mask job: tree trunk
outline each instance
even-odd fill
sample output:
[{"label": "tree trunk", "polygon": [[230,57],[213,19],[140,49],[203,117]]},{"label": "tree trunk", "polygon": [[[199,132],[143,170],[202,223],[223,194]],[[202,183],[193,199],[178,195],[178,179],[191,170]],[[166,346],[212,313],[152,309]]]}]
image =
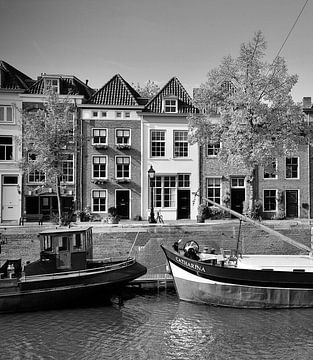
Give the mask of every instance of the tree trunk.
[{"label": "tree trunk", "polygon": [[56,190],[58,206],[58,212],[59,226],[63,225],[62,224],[62,215],[61,198],[61,188],[60,184],[61,184],[60,176],[56,176]]}]

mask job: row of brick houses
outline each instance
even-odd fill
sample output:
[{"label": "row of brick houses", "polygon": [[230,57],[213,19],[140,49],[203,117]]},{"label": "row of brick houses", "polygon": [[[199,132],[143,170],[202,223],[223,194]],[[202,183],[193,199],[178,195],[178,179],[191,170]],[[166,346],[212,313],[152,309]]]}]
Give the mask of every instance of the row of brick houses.
[{"label": "row of brick houses", "polygon": [[[196,219],[199,198],[194,199],[194,195],[200,188],[200,194],[221,203],[228,201],[229,207],[242,213],[244,203],[249,197],[248,176],[243,168],[228,169],[227,175],[217,158],[219,143],[200,147],[188,143],[188,114],[197,112],[188,93],[176,77],[169,80],[156,95],[149,99],[141,97],[118,73],[96,91],[74,76],[42,74],[35,81],[5,62],[0,60],[0,179],[1,223],[18,222],[24,214],[42,214],[48,221],[57,211],[56,195],[53,189],[43,185],[44,174],[37,172],[23,174],[19,165],[22,154],[18,139],[21,133],[21,116],[18,109],[33,111],[41,107],[47,88],[52,89],[62,98],[68,97],[76,105],[75,122],[84,140],[75,151],[70,151],[63,165],[62,199],[65,210],[69,212],[86,209],[99,218],[105,218],[110,207],[116,207],[121,219],[148,218],[151,202],[151,190],[147,172],[152,166],[155,171],[155,178],[153,182],[153,202],[156,211],[161,211],[164,220]],[[275,175],[258,168],[255,177],[254,198],[262,201],[263,218],[273,218],[278,211],[284,211],[287,217],[311,217],[313,162],[311,149],[307,145],[291,157],[277,160]],[[313,114],[313,110],[310,98],[304,98],[304,111],[309,118]]]}]

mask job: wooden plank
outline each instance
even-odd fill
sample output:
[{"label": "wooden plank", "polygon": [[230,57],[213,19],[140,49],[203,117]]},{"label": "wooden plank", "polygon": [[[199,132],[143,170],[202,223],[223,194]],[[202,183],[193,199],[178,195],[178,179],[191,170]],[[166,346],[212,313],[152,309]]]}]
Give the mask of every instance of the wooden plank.
[{"label": "wooden plank", "polygon": [[308,251],[311,255],[313,250],[313,249],[312,249],[304,244],[303,244],[292,239],[282,234],[277,231],[262,224],[261,223],[241,214],[224,206],[217,203],[207,198],[202,197],[203,199],[212,205],[216,206],[225,211],[244,221],[251,223],[258,227],[264,231],[272,235],[276,236],[283,241],[288,243],[302,250]]}]

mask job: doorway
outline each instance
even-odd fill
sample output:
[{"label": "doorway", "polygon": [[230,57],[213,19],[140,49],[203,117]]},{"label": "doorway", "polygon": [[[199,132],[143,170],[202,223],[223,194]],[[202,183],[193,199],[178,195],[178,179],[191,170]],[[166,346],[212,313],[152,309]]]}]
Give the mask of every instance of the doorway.
[{"label": "doorway", "polygon": [[19,200],[19,198],[18,185],[3,185],[2,188],[2,221],[9,221],[18,220],[20,215]]},{"label": "doorway", "polygon": [[298,216],[298,190],[286,190],[286,217],[293,218],[297,218]]},{"label": "doorway", "polygon": [[130,201],[130,191],[128,190],[116,190],[116,204],[117,212],[120,218],[123,219],[129,219],[130,217],[130,207],[129,209]]},{"label": "doorway", "polygon": [[178,190],[177,197],[177,219],[190,219],[190,190]]}]

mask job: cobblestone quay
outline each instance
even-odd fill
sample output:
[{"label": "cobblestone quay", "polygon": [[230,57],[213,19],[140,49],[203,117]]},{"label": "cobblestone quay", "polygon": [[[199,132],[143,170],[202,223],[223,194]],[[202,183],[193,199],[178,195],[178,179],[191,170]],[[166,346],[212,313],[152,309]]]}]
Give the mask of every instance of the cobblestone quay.
[{"label": "cobblestone quay", "polygon": [[[121,222],[117,225],[112,225],[96,223],[83,223],[72,226],[93,226],[94,257],[99,258],[128,256],[135,256],[139,262],[146,266],[149,274],[162,274],[166,272],[166,259],[160,247],[161,243],[172,245],[177,240],[182,239],[181,245],[188,241],[193,240],[198,242],[201,248],[205,246],[212,248],[236,249],[238,237],[239,225],[239,220],[223,220],[218,221],[209,221],[203,224],[198,224],[194,222],[174,222],[167,224],[149,224],[143,221],[138,223],[126,222]],[[39,232],[48,229],[53,229],[57,225],[47,224],[40,226],[29,222],[24,226],[1,226],[2,240],[0,259],[0,263],[7,259],[22,258],[23,262],[36,260],[39,256],[39,242],[37,236]],[[242,253],[259,254],[299,254],[300,250],[284,242],[277,237],[270,235],[254,226],[243,222],[241,227],[239,249]],[[264,224],[291,238],[308,246],[311,244],[311,224],[307,221],[265,221]]]}]

